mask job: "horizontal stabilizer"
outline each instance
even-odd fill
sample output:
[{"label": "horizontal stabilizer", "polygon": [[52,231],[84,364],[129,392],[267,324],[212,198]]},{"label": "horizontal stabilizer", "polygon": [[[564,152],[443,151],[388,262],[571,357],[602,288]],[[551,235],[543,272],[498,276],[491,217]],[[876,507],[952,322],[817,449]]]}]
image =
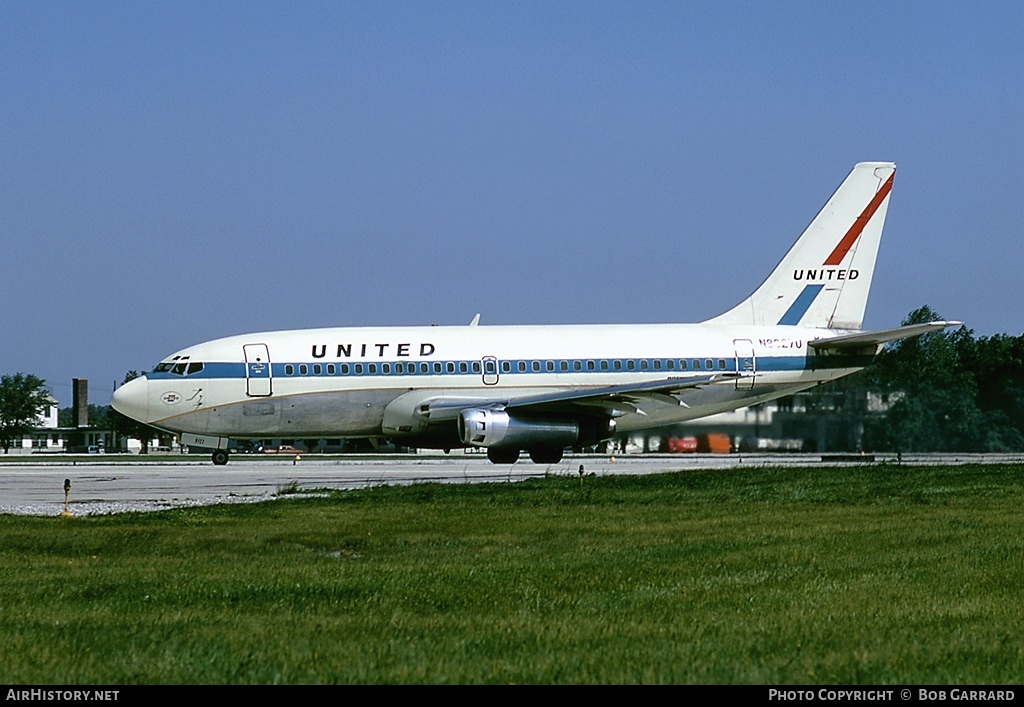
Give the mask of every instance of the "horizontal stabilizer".
[{"label": "horizontal stabilizer", "polygon": [[809,341],[808,345],[818,350],[847,350],[880,345],[888,342],[909,338],[955,326],[960,326],[963,322],[955,321],[936,321],[928,323],[905,326],[891,329],[842,335]]}]

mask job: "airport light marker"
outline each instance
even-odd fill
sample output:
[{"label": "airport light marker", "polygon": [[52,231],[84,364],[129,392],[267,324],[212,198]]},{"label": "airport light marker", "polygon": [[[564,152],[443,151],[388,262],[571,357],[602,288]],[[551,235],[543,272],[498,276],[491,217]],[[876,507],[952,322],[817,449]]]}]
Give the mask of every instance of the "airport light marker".
[{"label": "airport light marker", "polygon": [[61,514],[62,517],[73,517],[73,515],[69,509],[69,495],[71,487],[70,479],[65,479],[64,484],[65,501],[64,502],[64,509]]}]

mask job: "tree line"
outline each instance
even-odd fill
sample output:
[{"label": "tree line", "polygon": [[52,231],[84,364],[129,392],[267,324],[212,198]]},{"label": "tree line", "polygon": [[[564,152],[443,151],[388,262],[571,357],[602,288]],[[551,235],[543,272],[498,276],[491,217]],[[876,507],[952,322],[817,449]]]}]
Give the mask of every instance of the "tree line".
[{"label": "tree line", "polygon": [[[1024,452],[1024,337],[999,334],[987,337],[975,337],[970,329],[962,326],[956,330],[930,333],[890,345],[877,357],[876,364],[851,377],[845,385],[864,390],[888,393],[895,402],[881,415],[865,414],[863,444],[865,451],[948,452]],[[910,313],[902,324],[907,325],[943,319],[927,305]]]}]

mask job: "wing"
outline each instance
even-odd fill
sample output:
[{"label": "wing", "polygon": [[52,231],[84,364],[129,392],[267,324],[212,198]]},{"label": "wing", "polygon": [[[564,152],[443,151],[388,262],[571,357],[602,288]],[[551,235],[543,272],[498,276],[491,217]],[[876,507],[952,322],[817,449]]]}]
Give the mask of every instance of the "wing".
[{"label": "wing", "polygon": [[444,428],[454,429],[455,421],[463,410],[480,409],[505,412],[526,418],[595,418],[614,419],[630,413],[647,414],[644,409],[667,406],[686,407],[685,397],[688,392],[717,383],[732,382],[741,375],[734,372],[720,372],[712,374],[677,376],[647,382],[614,386],[495,391],[419,390],[410,391],[390,403],[385,410],[382,430],[385,435],[439,435]]},{"label": "wing", "polygon": [[596,388],[583,388],[530,395],[512,398],[503,406],[506,411],[522,414],[537,414],[585,412],[593,414],[599,410],[614,418],[630,412],[645,414],[643,408],[647,405],[669,404],[675,406],[686,406],[684,399],[686,392],[720,382],[734,380],[740,375],[731,371],[711,374],[673,377],[649,382]]}]

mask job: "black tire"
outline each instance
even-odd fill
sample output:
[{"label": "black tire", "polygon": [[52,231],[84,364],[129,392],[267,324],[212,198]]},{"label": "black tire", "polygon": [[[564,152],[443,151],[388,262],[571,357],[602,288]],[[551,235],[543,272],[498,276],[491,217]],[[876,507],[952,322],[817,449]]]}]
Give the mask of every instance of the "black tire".
[{"label": "black tire", "polygon": [[508,448],[488,448],[487,453],[488,459],[495,464],[513,464],[519,459],[520,450]]},{"label": "black tire", "polygon": [[529,449],[529,456],[534,463],[541,464],[557,464],[563,459],[563,450],[560,448],[544,447]]},{"label": "black tire", "polygon": [[225,465],[228,463],[229,455],[226,450],[215,450],[212,455],[212,461],[214,465]]}]

